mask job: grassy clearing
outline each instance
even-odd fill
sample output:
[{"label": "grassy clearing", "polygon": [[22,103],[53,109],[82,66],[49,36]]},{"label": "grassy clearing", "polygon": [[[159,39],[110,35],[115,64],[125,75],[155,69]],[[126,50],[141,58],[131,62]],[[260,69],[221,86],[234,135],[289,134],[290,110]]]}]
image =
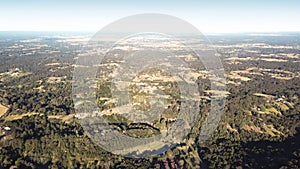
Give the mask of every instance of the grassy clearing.
[{"label": "grassy clearing", "polygon": [[294,103],[292,103],[287,101],[282,102],[290,108],[294,108]]},{"label": "grassy clearing", "polygon": [[266,132],[268,134],[273,137],[278,136],[284,135],[284,134],[276,129],[275,129],[273,125],[264,125],[263,128]]},{"label": "grassy clearing", "polygon": [[226,127],[229,131],[234,132],[238,132],[238,130],[234,128],[232,128],[230,124],[227,123]]},{"label": "grassy clearing", "polygon": [[276,105],[282,110],[286,111],[290,109],[289,106],[288,106],[285,104],[281,102],[275,102]]},{"label": "grassy clearing", "polygon": [[253,131],[257,133],[263,133],[263,132],[260,127],[254,126],[255,125],[252,126],[246,125],[241,128],[247,131]]},{"label": "grassy clearing", "polygon": [[47,81],[48,83],[52,84],[59,83],[63,81],[62,79],[64,78],[61,77],[49,77]]},{"label": "grassy clearing", "polygon": [[31,72],[24,72],[17,68],[13,69],[10,70],[10,71],[2,73],[0,73],[0,76],[4,78],[10,77],[14,78],[18,78],[32,74]]},{"label": "grassy clearing", "polygon": [[51,115],[47,117],[50,119],[57,119],[62,121],[63,122],[68,122],[73,118],[75,117],[75,114],[70,114],[65,116],[61,115]]},{"label": "grassy clearing", "polygon": [[232,74],[228,75],[228,78],[231,79],[235,79],[243,81],[250,81],[251,79],[251,78],[239,75],[240,74],[230,73]]},{"label": "grassy clearing", "polygon": [[8,109],[9,108],[0,104],[0,117],[2,117],[7,111]]},{"label": "grassy clearing", "polygon": [[62,115],[51,115],[47,117],[50,119],[62,119]]},{"label": "grassy clearing", "polygon": [[5,120],[6,121],[12,121],[21,119],[26,116],[30,116],[39,114],[40,113],[32,112],[31,113],[27,113],[18,115],[11,115],[6,117]]},{"label": "grassy clearing", "polygon": [[66,116],[63,116],[62,121],[63,122],[68,122],[73,118],[75,117],[75,114],[70,114]]},{"label": "grassy clearing", "polygon": [[253,93],[254,96],[263,97],[268,99],[272,99],[276,97],[275,96],[261,93]]},{"label": "grassy clearing", "polygon": [[120,150],[116,150],[112,153],[121,154],[125,154],[135,151],[142,153],[146,151],[150,151],[162,148],[165,144],[161,142],[157,141],[156,141],[149,143],[150,144],[136,146],[134,147],[124,147],[124,149]]},{"label": "grassy clearing", "polygon": [[263,110],[259,111],[257,111],[258,113],[263,114],[269,114],[282,115],[281,112],[276,109],[277,108],[272,107],[271,108],[267,108]]},{"label": "grassy clearing", "polygon": [[269,62],[288,62],[288,60],[282,59],[268,58],[261,58],[260,60],[266,61]]},{"label": "grassy clearing", "polygon": [[206,90],[203,92],[210,94],[214,97],[222,97],[230,95],[231,93],[227,91],[215,90]]}]

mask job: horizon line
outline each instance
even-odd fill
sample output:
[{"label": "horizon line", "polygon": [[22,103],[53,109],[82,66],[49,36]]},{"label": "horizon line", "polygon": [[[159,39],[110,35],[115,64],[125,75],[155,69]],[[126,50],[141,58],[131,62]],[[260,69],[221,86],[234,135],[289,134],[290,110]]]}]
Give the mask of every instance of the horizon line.
[{"label": "horizon line", "polygon": [[[288,31],[242,31],[224,32],[206,32],[204,31],[199,33],[211,35],[226,34],[272,34],[289,33],[300,33],[300,29],[299,31],[290,30],[286,30]],[[56,33],[54,32],[61,33],[96,33],[99,31],[95,31],[81,30],[83,31],[77,30],[0,30],[0,32],[23,32],[42,33],[42,32],[49,33],[51,32]],[[117,32],[120,33],[125,33],[123,32]]]}]

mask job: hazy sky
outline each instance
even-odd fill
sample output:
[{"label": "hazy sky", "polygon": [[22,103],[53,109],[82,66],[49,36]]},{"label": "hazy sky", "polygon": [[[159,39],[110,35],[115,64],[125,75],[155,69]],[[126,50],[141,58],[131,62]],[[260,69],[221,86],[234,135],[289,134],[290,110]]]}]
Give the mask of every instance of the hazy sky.
[{"label": "hazy sky", "polygon": [[251,32],[268,32],[291,31],[300,31],[300,0],[254,0],[248,1],[244,0],[193,0],[146,0],[109,0],[105,1],[97,0],[80,0],[53,0],[49,1],[37,0],[10,0],[4,1],[0,0],[0,31],[88,31],[95,32],[99,30],[104,26],[120,18],[134,14],[147,13],[159,13],[172,15],[185,20],[197,27],[201,31],[205,33]]}]

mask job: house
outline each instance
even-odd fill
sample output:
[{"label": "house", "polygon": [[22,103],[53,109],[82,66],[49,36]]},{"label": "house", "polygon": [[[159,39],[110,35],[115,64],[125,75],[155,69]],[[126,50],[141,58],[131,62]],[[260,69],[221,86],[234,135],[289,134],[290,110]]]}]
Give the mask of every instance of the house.
[{"label": "house", "polygon": [[11,129],[12,128],[5,126],[7,127],[4,127],[5,132],[6,131],[10,131]]}]

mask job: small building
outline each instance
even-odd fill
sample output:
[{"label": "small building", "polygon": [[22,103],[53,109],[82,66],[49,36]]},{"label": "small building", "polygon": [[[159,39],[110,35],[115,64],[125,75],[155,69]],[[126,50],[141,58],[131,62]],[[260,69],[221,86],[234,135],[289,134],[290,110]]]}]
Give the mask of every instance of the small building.
[{"label": "small building", "polygon": [[146,86],[143,84],[141,84],[140,87],[141,89],[145,89]]},{"label": "small building", "polygon": [[5,127],[4,128],[5,131],[10,131],[11,129],[11,128],[7,126]]}]

